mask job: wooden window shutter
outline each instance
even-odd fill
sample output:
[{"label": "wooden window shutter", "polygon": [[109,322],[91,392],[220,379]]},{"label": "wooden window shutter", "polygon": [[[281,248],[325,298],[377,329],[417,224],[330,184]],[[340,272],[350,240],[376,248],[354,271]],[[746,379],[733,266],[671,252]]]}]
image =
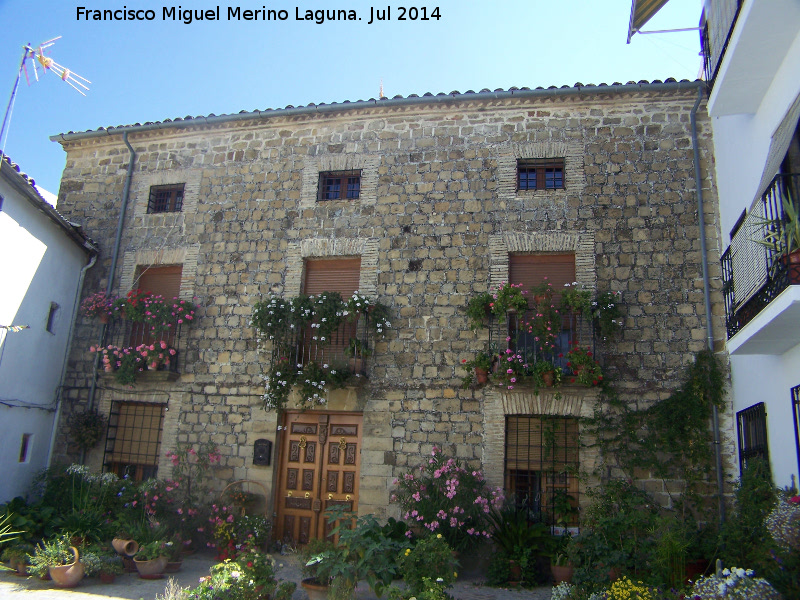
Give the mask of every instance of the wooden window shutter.
[{"label": "wooden window shutter", "polygon": [[523,283],[523,290],[530,292],[531,288],[542,283],[545,277],[552,285],[554,293],[554,300],[557,306],[565,284],[575,282],[575,254],[513,254],[509,256],[509,282],[514,284]]},{"label": "wooden window shutter", "polygon": [[356,258],[318,259],[308,259],[305,263],[305,274],[303,292],[308,295],[315,295],[325,292],[338,292],[346,301],[359,287],[361,259]]},{"label": "wooden window shutter", "polygon": [[150,292],[154,295],[159,295],[168,300],[179,297],[182,273],[182,265],[170,265],[168,266],[150,266],[140,268],[138,283],[135,287],[141,291]]}]

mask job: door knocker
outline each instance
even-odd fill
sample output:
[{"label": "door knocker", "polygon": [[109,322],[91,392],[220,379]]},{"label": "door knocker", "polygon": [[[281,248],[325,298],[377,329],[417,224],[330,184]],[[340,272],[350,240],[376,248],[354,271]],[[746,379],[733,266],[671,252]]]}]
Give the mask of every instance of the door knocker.
[{"label": "door knocker", "polygon": [[305,436],[304,435],[300,437],[299,449],[305,449],[307,445],[307,440]]}]

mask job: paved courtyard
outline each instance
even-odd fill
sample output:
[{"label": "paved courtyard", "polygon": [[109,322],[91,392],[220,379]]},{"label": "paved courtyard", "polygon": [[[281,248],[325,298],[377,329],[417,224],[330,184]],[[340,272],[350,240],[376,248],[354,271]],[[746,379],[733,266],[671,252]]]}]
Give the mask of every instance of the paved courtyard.
[{"label": "paved courtyard", "polygon": [[[135,574],[125,574],[117,578],[114,584],[102,584],[96,579],[84,579],[79,586],[73,589],[58,589],[49,581],[20,577],[8,572],[1,572],[0,577],[0,600],[99,600],[103,599],[138,600],[155,600],[157,595],[163,595],[168,579],[154,580],[142,580]],[[476,577],[468,575],[454,585],[450,593],[457,600],[550,600],[552,589],[548,586],[530,590],[502,589],[484,586]],[[186,558],[180,572],[171,575],[180,586],[186,587],[196,585],[200,577],[208,574],[208,570],[215,562],[212,555],[198,554]],[[295,555],[275,556],[276,561],[275,574],[278,579],[296,581],[298,586],[292,600],[307,600],[307,596],[299,585],[301,577],[298,560]],[[358,587],[356,593],[357,600],[374,600],[375,596],[363,582]]]}]

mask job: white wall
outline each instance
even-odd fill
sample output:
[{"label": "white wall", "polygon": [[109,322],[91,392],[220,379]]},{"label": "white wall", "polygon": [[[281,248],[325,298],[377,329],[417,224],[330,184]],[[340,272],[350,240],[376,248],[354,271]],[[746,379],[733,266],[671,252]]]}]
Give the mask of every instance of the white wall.
[{"label": "white wall", "polygon": [[800,345],[781,356],[750,355],[746,356],[731,356],[732,380],[732,391],[734,407],[734,413],[761,402],[765,402],[767,414],[767,432],[772,472],[775,484],[781,487],[791,485],[793,476],[796,485],[800,483],[798,479],[798,460],[795,442],[795,434],[792,407],[791,388],[800,385]]},{"label": "white wall", "polygon": [[[81,269],[87,262],[87,256],[65,232],[24,198],[4,180],[0,178],[0,194],[3,198],[0,222],[0,325],[29,325],[30,329],[17,332],[0,333],[0,454],[0,503],[24,493],[35,473],[45,467],[54,417],[56,390],[60,380]],[[32,434],[27,462],[19,463],[22,434]],[[51,302],[59,304],[51,334],[46,328]]]}]

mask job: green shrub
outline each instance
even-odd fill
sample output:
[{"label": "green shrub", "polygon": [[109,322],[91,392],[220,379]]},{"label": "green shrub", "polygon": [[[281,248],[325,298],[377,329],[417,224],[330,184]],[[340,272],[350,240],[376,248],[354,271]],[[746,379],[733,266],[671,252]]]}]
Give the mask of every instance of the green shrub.
[{"label": "green shrub", "polygon": [[436,580],[441,579],[445,585],[451,585],[456,579],[458,564],[453,556],[452,549],[440,534],[420,540],[414,548],[408,548],[401,552],[398,558],[399,572],[406,584],[413,594],[418,595],[424,590],[424,579]]}]

